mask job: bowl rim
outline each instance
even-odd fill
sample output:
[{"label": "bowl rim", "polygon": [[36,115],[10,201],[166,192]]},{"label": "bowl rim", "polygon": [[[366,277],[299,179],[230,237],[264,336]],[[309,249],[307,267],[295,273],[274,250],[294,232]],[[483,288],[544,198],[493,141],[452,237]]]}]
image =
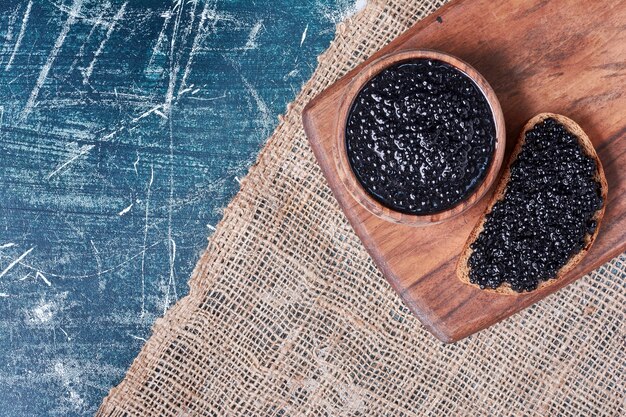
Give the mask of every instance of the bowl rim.
[{"label": "bowl rim", "polygon": [[[478,202],[487,192],[494,185],[503,162],[506,142],[506,135],[504,118],[500,104],[495,93],[484,77],[475,69],[467,63],[456,57],[444,52],[427,49],[412,49],[387,54],[373,61],[362,69],[349,83],[339,107],[339,115],[337,119],[334,149],[338,175],[341,181],[353,198],[375,216],[391,222],[415,226],[421,226],[439,223],[458,215],[467,210]],[[395,64],[415,59],[430,59],[442,61],[452,66],[470,78],[486,98],[493,116],[496,133],[496,138],[493,154],[485,176],[477,187],[464,199],[449,209],[437,213],[421,215],[403,213],[392,209],[379,202],[367,192],[358,180],[352,169],[347,153],[345,133],[348,115],[354,101],[364,85],[383,70]]]}]

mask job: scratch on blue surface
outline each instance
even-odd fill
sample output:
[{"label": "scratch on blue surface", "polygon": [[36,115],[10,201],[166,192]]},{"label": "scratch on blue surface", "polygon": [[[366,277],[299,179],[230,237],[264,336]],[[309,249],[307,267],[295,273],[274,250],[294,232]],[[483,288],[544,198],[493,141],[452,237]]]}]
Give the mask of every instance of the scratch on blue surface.
[{"label": "scratch on blue surface", "polygon": [[98,48],[95,52],[91,61],[88,67],[84,70],[83,79],[83,84],[88,84],[90,78],[93,72],[96,63],[98,59],[102,53],[107,42],[110,38],[117,23],[123,16],[127,5],[125,2],[119,9],[109,24],[107,31]]},{"label": "scratch on blue surface", "polygon": [[335,24],[361,6],[352,0],[263,1],[217,0],[21,0],[0,3],[0,286],[0,416],[43,415],[59,416],[92,415],[110,388],[118,383],[149,334],[153,321],[188,290],[186,282],[227,202],[231,199],[264,140],[277,124],[277,118],[313,69],[317,55],[329,44]]},{"label": "scratch on blue surface", "polygon": [[17,39],[14,45],[13,49],[6,66],[5,71],[10,70],[15,56],[19,49],[21,45],[23,39],[30,14],[32,7],[32,0],[28,2],[25,10],[20,29]]},{"label": "scratch on blue surface", "polygon": [[55,60],[64,43],[68,33],[76,18],[76,14],[79,13],[82,6],[82,0],[75,0],[72,7],[57,39],[45,63],[42,67],[35,85],[30,94],[30,96],[21,114],[21,121],[25,122],[28,116],[32,110],[38,97],[41,88],[44,84]]}]

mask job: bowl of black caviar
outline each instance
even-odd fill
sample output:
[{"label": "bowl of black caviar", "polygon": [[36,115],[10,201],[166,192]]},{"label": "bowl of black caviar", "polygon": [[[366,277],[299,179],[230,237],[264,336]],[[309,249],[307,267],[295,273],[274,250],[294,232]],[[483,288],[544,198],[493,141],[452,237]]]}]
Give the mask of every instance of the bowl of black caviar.
[{"label": "bowl of black caviar", "polygon": [[503,161],[505,142],[504,118],[497,96],[482,75],[468,64],[449,54],[431,50],[411,50],[386,55],[370,63],[352,80],[339,110],[341,123],[346,123],[336,141],[336,163],[341,180],[354,199],[375,215],[391,222],[420,226],[441,222],[467,210],[483,197],[496,180]]}]

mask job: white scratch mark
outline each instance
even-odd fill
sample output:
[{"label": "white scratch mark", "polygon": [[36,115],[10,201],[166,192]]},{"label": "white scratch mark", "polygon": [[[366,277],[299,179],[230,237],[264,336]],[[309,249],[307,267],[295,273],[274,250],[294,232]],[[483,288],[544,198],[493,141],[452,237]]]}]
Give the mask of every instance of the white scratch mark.
[{"label": "white scratch mark", "polygon": [[100,256],[99,252],[94,243],[90,238],[90,243],[92,247],[96,261],[97,271],[98,283],[98,287],[100,291],[100,292],[104,291],[106,284],[106,280],[105,280],[102,272],[102,268]]},{"label": "white scratch mark", "polygon": [[287,81],[286,80],[292,77],[294,77],[299,74],[299,69],[296,68],[291,71],[284,76],[283,79],[283,80]]},{"label": "white scratch mark", "polygon": [[92,149],[93,149],[95,145],[82,145],[74,155],[64,162],[56,167],[54,171],[53,171],[47,176],[47,180],[49,180],[75,161],[80,157],[88,153]]},{"label": "white scratch mark", "polygon": [[[191,86],[183,89],[180,89],[179,88],[179,92],[177,98],[178,98],[183,94],[189,92],[193,90],[193,83]],[[182,84],[181,83],[181,88],[182,88]]]},{"label": "white scratch mark", "polygon": [[188,23],[186,25],[186,29],[183,38],[184,41],[193,30],[194,25],[196,16],[196,11],[198,3],[198,0],[188,0],[187,3],[192,3],[192,7],[190,13],[190,19]]},{"label": "white scratch mark", "polygon": [[268,107],[256,89],[252,85],[243,75],[240,70],[239,64],[231,59],[227,55],[222,55],[223,58],[229,62],[241,79],[245,87],[255,102],[261,114],[261,121],[263,125],[264,129],[263,135],[269,134],[272,127],[272,115]]},{"label": "white scratch mark", "polygon": [[156,109],[155,108],[154,113],[166,120],[168,119],[168,116],[162,112],[158,109]]},{"label": "white scratch mark", "polygon": [[210,230],[215,231],[216,229],[213,225],[209,224],[207,224],[207,226]]},{"label": "white scratch mark", "polygon": [[9,248],[16,246],[16,243],[10,242],[8,243],[7,243],[0,245],[0,249],[4,249]]},{"label": "white scratch mark", "polygon": [[28,273],[23,277],[18,280],[19,281],[24,281],[29,278],[31,277],[32,273],[33,272],[30,272]]},{"label": "white scratch mark", "polygon": [[[226,98],[226,93],[223,94],[223,95],[215,97],[210,97],[206,98],[202,97],[190,97],[190,99],[192,99],[200,101],[213,101],[221,99]],[[195,95],[195,91],[191,93]]]},{"label": "white scratch mark", "polygon": [[93,24],[87,36],[84,38],[80,48],[67,73],[72,73],[79,60],[83,58],[86,45],[87,45],[93,34],[98,27],[103,24],[103,18],[104,12],[101,12]]},{"label": "white scratch mark", "polygon": [[137,151],[136,155],[136,159],[133,164],[134,170],[136,175],[138,175],[138,169],[137,169],[139,161],[140,161],[139,151]]},{"label": "white scratch mark", "polygon": [[50,287],[52,285],[50,281],[39,271],[37,271],[36,274],[36,278],[40,278],[46,285]]},{"label": "white scratch mark", "polygon": [[148,110],[140,115],[136,117],[131,120],[131,123],[136,123],[141,120],[158,111],[163,108],[163,104],[160,104]]},{"label": "white scratch mark", "polygon": [[20,30],[11,55],[5,68],[5,72],[6,71],[10,70],[15,57],[21,45],[25,32],[29,17],[32,7],[32,0],[30,0],[26,7]]},{"label": "white scratch mark", "polygon": [[12,79],[7,84],[7,85],[11,85],[12,84],[19,79],[22,78],[22,75],[18,75]]},{"label": "white scratch mark", "polygon": [[76,16],[80,11],[82,7],[82,0],[74,0],[70,13],[48,57],[46,62],[41,70],[35,85],[31,93],[26,105],[21,114],[21,120],[25,121],[32,110],[38,97],[40,89],[44,84],[56,58],[62,47],[69,32],[71,27],[76,20]]},{"label": "white scratch mark", "polygon": [[62,12],[72,16],[75,18],[81,19],[84,22],[100,25],[104,23],[99,19],[94,19],[85,15],[80,13],[80,8],[77,12],[64,5],[59,4],[50,0],[47,2],[52,5],[57,9]]},{"label": "white scratch mark", "polygon": [[4,276],[7,273],[28,255],[34,248],[34,246],[23,253],[6,267],[0,274],[0,278]]},{"label": "white scratch mark", "polygon": [[200,19],[198,26],[197,32],[194,38],[192,45],[185,68],[179,90],[178,96],[184,94],[183,89],[186,85],[187,81],[195,55],[198,51],[201,43],[205,36],[205,24],[208,12],[208,1],[204,6]]},{"label": "white scratch mark", "polygon": [[[165,105],[161,104],[147,111],[131,120],[129,126],[123,126],[109,133],[101,138],[100,142],[107,142],[120,133],[126,130],[132,130],[133,126],[143,119],[154,113],[164,116],[166,116],[159,110]],[[96,145],[83,145],[72,157],[60,165],[52,172],[47,177],[48,180],[57,174],[66,167],[91,151]],[[136,165],[135,170],[136,172]]]},{"label": "white scratch mark", "polygon": [[151,165],[151,173],[150,178],[147,189],[146,202],[145,206],[144,227],[143,247],[141,263],[141,292],[142,296],[141,303],[141,317],[143,317],[145,313],[145,255],[147,248],[147,241],[149,225],[148,226],[149,214],[149,209],[151,193],[151,187],[153,183],[154,177],[154,172],[153,165]]},{"label": "white scratch mark", "polygon": [[94,54],[93,58],[89,65],[85,71],[83,79],[83,84],[88,84],[88,81],[92,74],[95,65],[97,60],[100,56],[104,49],[105,45],[110,38],[114,30],[116,23],[123,17],[127,3],[126,1],[120,8],[113,18],[109,25],[105,36]]},{"label": "white scratch mark", "polygon": [[170,63],[170,68],[168,88],[165,97],[163,108],[165,112],[168,116],[171,116],[171,107],[174,97],[174,91],[176,84],[178,72],[180,71],[180,61],[175,59],[178,33],[184,7],[184,3],[180,2],[175,5],[174,9],[179,6],[178,13],[174,25],[170,47],[169,55]]},{"label": "white scratch mark", "polygon": [[119,216],[123,216],[129,212],[132,208],[134,203],[131,203],[130,205],[123,209],[118,213]]},{"label": "white scratch mark", "polygon": [[71,337],[69,337],[68,333],[61,327],[59,328],[61,332],[65,335],[68,341],[71,341],[72,340]]},{"label": "white scratch mark", "polygon": [[176,299],[178,298],[177,294],[175,278],[175,273],[174,269],[176,254],[176,244],[173,238],[170,237],[169,240],[170,246],[169,244],[170,249],[169,253],[170,257],[170,274],[165,298],[164,307],[164,314],[165,314],[170,303],[170,288],[173,288],[174,292],[174,298]]},{"label": "white scratch mark", "polygon": [[236,176],[234,177],[238,184],[241,186],[242,183],[240,179]]},{"label": "white scratch mark", "polygon": [[164,18],[164,22],[163,24],[155,45],[153,49],[151,57],[148,63],[147,68],[151,67],[155,56],[159,51],[162,42],[165,35],[165,32],[173,15],[169,10],[160,16]]},{"label": "white scratch mark", "polygon": [[0,293],[0,297],[5,298],[10,297],[10,295],[6,293]]},{"label": "white scratch mark", "polygon": [[[164,110],[169,118],[169,186],[168,215],[167,219],[168,229],[167,234],[168,240],[170,275],[166,293],[164,312],[169,307],[169,301],[170,287],[173,285],[175,297],[177,298],[174,270],[175,254],[176,248],[175,243],[172,237],[172,219],[174,203],[174,144],[172,114],[172,104],[174,97],[174,92],[180,67],[180,56],[176,60],[176,42],[178,35],[181,18],[184,7],[184,3],[181,2],[177,17],[174,25],[169,55],[170,63],[169,83],[167,92],[165,97]],[[185,33],[181,42],[184,45],[187,33]]]},{"label": "white scratch mark", "polygon": [[129,334],[129,336],[137,340],[144,341],[142,342],[146,342],[148,341],[144,338],[131,334]]},{"label": "white scratch mark", "polygon": [[166,296],[164,306],[164,315],[169,305],[170,288],[173,286],[174,294],[175,298],[178,298],[177,294],[174,269],[176,254],[176,244],[172,236],[172,219],[174,204],[174,182],[173,178],[174,176],[173,172],[174,162],[174,150],[173,127],[171,118],[169,122],[170,146],[170,159],[169,182],[168,218],[168,236],[169,258],[170,275],[167,287]]},{"label": "white scratch mark", "polygon": [[[201,15],[201,21],[198,26],[196,34],[192,43],[192,47],[187,57],[187,61],[179,87],[177,97],[180,97],[183,93],[182,91],[185,87],[187,77],[188,77],[192,61],[197,49],[195,45],[196,39],[201,31],[201,26],[206,16],[207,4],[205,1],[205,6]],[[183,33],[181,44],[186,44],[187,38],[193,31],[196,15],[196,11],[198,3],[198,0],[191,0],[192,6],[190,13],[190,21],[185,25],[186,29]],[[181,56],[178,57],[178,62],[180,62]]]},{"label": "white scratch mark", "polygon": [[245,50],[256,49],[257,49],[259,45],[258,46],[257,40],[261,30],[263,27],[263,20],[258,20],[252,28],[249,34],[249,36],[245,45],[243,49]]},{"label": "white scratch mark", "polygon": [[119,133],[125,130],[127,128],[124,126],[102,137],[102,141],[107,141],[111,139]]},{"label": "white scratch mark", "polygon": [[219,12],[215,6],[209,11],[207,18],[211,20],[213,29],[218,22],[227,22],[231,24],[229,26],[237,28],[242,28],[242,22],[233,15],[228,13]]},{"label": "white scratch mark", "polygon": [[304,43],[307,36],[308,29],[309,25],[307,24],[302,34],[300,44],[299,46],[302,47]]},{"label": "white scratch mark", "polygon": [[[128,257],[123,261],[114,266],[101,271],[97,274],[69,275],[62,275],[51,272],[46,272],[27,263],[22,261],[19,262],[20,265],[32,271],[39,271],[49,276],[65,279],[83,279],[97,277],[100,275],[106,274],[115,271],[121,267],[127,264],[137,258],[143,255],[146,252],[142,250]],[[150,249],[160,244],[162,244],[163,240],[153,242],[150,246],[147,246],[146,250]]]}]

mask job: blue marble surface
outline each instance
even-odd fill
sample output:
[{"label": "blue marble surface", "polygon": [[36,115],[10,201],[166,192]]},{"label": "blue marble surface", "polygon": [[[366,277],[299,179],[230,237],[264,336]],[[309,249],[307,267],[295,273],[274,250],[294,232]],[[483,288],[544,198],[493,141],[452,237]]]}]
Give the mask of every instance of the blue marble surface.
[{"label": "blue marble surface", "polygon": [[353,0],[229,0],[128,0],[2,0],[0,8],[0,415],[67,416],[93,414],[110,388],[119,383],[150,332],[151,324],[172,304],[187,293],[187,280],[224,208],[239,188],[238,179],[244,175],[286,106],[313,71],[317,57],[332,40],[335,24],[355,10]]}]

